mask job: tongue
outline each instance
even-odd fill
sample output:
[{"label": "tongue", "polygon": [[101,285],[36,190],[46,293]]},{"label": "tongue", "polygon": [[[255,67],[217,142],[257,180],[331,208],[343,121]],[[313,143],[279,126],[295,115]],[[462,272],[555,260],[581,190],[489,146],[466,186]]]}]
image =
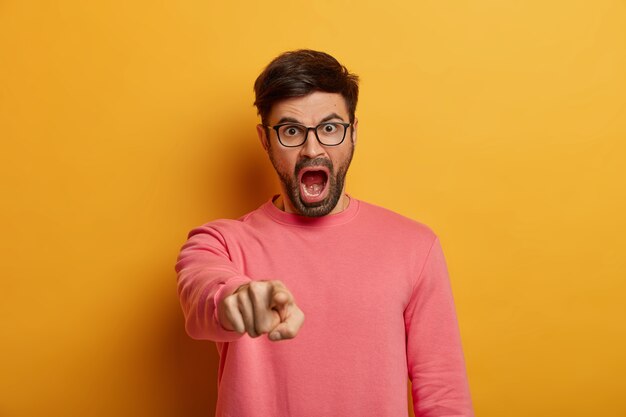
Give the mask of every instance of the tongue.
[{"label": "tongue", "polygon": [[302,175],[301,180],[307,192],[311,195],[318,195],[323,191],[326,180],[326,176],[324,172],[320,171],[308,171]]}]

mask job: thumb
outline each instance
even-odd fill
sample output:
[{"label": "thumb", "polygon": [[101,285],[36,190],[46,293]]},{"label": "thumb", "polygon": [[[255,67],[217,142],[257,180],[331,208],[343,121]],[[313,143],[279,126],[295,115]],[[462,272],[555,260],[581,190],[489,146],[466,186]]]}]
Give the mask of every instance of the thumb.
[{"label": "thumb", "polygon": [[298,333],[304,321],[304,314],[297,306],[293,305],[290,314],[270,332],[268,336],[271,341],[276,341],[294,338]]}]

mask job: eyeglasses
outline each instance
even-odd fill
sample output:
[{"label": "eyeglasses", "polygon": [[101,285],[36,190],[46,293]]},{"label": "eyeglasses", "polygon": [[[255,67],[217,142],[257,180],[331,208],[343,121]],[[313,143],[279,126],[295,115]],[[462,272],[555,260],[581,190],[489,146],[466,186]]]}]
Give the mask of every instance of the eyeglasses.
[{"label": "eyeglasses", "polygon": [[345,138],[346,132],[351,123],[331,122],[325,122],[313,127],[308,127],[300,124],[292,123],[285,123],[272,126],[262,125],[265,127],[275,129],[279,142],[286,147],[298,147],[304,144],[307,139],[309,131],[313,130],[319,143],[325,146],[336,146],[341,144]]}]

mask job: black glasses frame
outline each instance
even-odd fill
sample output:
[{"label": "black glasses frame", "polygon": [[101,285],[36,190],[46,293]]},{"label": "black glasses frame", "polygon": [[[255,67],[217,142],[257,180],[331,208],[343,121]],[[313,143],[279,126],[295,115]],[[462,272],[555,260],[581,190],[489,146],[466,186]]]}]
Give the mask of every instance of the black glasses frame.
[{"label": "black glasses frame", "polygon": [[[337,146],[342,144],[345,139],[346,133],[348,129],[353,123],[331,122],[323,122],[314,127],[310,127],[297,123],[284,123],[272,126],[262,125],[266,128],[270,128],[276,131],[276,134],[280,144],[285,147],[292,148],[299,147],[306,143],[310,130],[314,130],[313,131],[317,140],[321,145],[330,147],[331,146]],[[338,143],[334,144],[326,144],[321,141],[317,133],[317,129],[322,126],[329,125],[329,124],[340,125],[344,127],[343,137]],[[283,143],[280,137],[279,129],[284,126],[297,126],[302,128],[306,130],[303,140],[300,144],[294,145],[287,145]]]}]

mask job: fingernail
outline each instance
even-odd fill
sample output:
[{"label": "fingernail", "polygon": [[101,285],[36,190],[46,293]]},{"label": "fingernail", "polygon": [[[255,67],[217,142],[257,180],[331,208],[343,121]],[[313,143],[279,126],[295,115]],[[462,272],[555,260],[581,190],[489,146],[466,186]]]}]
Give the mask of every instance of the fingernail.
[{"label": "fingernail", "polygon": [[274,332],[270,334],[270,339],[276,341],[281,339],[281,334],[278,332]]}]

